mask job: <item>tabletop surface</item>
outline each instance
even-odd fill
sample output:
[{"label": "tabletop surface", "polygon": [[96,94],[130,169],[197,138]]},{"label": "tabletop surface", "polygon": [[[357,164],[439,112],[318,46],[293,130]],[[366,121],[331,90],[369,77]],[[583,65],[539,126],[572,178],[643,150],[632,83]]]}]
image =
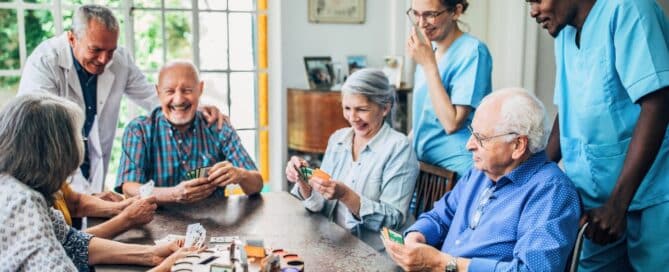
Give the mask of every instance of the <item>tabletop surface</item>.
[{"label": "tabletop surface", "polygon": [[[242,238],[262,239],[266,248],[280,248],[299,255],[305,262],[305,271],[394,271],[398,269],[390,258],[372,248],[346,230],[320,214],[307,211],[297,199],[285,192],[272,192],[254,196],[233,196],[226,198],[210,198],[198,203],[185,205],[179,204],[164,205],[159,207],[152,222],[140,228],[130,230],[115,238],[116,241],[154,245],[154,241],[171,234],[185,235],[188,224],[199,223],[207,230],[207,242],[211,236],[238,236]],[[95,271],[145,271],[147,267],[134,266],[98,265]]]}]

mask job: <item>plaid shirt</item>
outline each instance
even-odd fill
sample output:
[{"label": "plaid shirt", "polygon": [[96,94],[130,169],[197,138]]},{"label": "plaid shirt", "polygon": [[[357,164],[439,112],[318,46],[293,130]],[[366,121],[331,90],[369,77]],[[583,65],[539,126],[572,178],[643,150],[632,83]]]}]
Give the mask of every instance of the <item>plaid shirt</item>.
[{"label": "plaid shirt", "polygon": [[[172,187],[187,179],[186,173],[197,168],[212,166],[219,162],[227,160],[235,166],[250,170],[256,170],[256,166],[242,145],[239,138],[234,129],[227,122],[220,131],[215,125],[207,127],[206,122],[201,112],[197,112],[191,127],[187,131],[182,132],[173,127],[164,115],[159,106],[148,116],[140,116],[129,123],[125,130],[122,142],[122,152],[115,191],[121,192],[123,182],[137,182],[143,184],[152,179],[157,187]],[[215,194],[223,196],[223,188],[217,188]]]}]

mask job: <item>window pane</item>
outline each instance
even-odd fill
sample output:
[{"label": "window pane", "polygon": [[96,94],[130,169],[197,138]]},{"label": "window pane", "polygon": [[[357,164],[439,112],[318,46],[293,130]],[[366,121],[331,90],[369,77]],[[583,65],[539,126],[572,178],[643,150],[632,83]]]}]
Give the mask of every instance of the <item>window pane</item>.
[{"label": "window pane", "polygon": [[167,48],[167,60],[180,59],[185,59],[192,60],[192,33],[191,12],[165,12],[165,19],[166,27],[165,25]]},{"label": "window pane", "polygon": [[190,9],[191,7],[191,0],[165,0],[165,7],[168,8],[181,8]]},{"label": "window pane", "polygon": [[198,5],[199,9],[202,10],[204,9],[209,10],[225,10],[227,7],[227,1],[225,0],[199,0]]},{"label": "window pane", "polygon": [[255,81],[256,83],[255,73],[250,72],[231,73],[230,78],[231,82],[230,115],[231,121],[236,128],[257,128],[256,122],[257,110],[256,102]]},{"label": "window pane", "polygon": [[211,105],[218,107],[221,112],[227,115],[231,114],[230,113],[227,96],[228,92],[228,75],[225,73],[202,73],[201,77],[204,82],[204,89],[200,104],[204,104]]},{"label": "window pane", "polygon": [[55,30],[54,21],[51,12],[48,10],[26,10],[24,14],[25,14],[25,24],[26,44],[27,54],[30,55],[35,48],[43,41],[55,35]]},{"label": "window pane", "polygon": [[161,23],[161,17],[159,12],[149,11],[135,10],[133,14],[134,18],[135,48],[136,49],[134,53],[137,65],[143,70],[157,70],[163,62],[162,53],[163,55],[163,47]]},{"label": "window pane", "polygon": [[199,42],[200,58],[200,68],[203,70],[224,70],[228,68],[227,36],[227,29],[225,26],[227,23],[227,14],[219,12],[199,12],[200,28],[199,32],[200,38]]},{"label": "window pane", "polygon": [[254,10],[254,4],[255,0],[234,0],[229,2],[229,8],[230,10],[239,11],[250,11]]},{"label": "window pane", "polygon": [[70,9],[63,9],[62,12],[63,18],[62,27],[63,25],[63,30],[66,31],[70,30],[72,25],[72,19],[74,11]]},{"label": "window pane", "polygon": [[133,0],[133,7],[160,7],[161,5],[161,0]]},{"label": "window pane", "polygon": [[252,38],[255,32],[253,18],[254,18],[251,14],[245,13],[232,13],[230,16],[230,40],[230,67],[234,70],[239,69],[246,70],[254,68],[253,40]]},{"label": "window pane", "polygon": [[12,98],[15,96],[18,89],[19,79],[21,79],[17,76],[0,76],[0,109]]},{"label": "window pane", "polygon": [[0,42],[0,65],[0,69],[20,69],[20,64],[19,49],[17,20],[16,11],[7,9],[0,9]]},{"label": "window pane", "polygon": [[257,161],[256,150],[257,135],[257,131],[253,130],[238,130],[236,131],[241,140],[242,144],[249,155],[251,157],[257,168],[259,167],[259,162]]}]

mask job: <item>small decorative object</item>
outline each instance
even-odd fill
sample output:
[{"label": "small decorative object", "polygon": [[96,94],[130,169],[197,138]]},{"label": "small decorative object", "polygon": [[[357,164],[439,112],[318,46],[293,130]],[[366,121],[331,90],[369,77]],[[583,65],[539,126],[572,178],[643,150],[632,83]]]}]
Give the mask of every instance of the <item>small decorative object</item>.
[{"label": "small decorative object", "polygon": [[311,89],[320,89],[329,90],[332,86],[334,82],[334,73],[333,68],[332,61],[331,57],[304,57],[304,61],[307,75],[308,82]]},{"label": "small decorative object", "polygon": [[356,71],[357,70],[367,67],[367,61],[366,56],[358,55],[354,56],[347,56],[348,69],[349,75]]},{"label": "small decorative object", "polygon": [[308,0],[308,12],[309,22],[314,23],[341,23],[362,24],[365,20],[365,0]]},{"label": "small decorative object", "polygon": [[390,84],[395,86],[395,88],[399,88],[401,84],[402,74],[402,68],[403,60],[401,56],[386,56],[384,59],[384,66],[382,70],[388,79]]}]

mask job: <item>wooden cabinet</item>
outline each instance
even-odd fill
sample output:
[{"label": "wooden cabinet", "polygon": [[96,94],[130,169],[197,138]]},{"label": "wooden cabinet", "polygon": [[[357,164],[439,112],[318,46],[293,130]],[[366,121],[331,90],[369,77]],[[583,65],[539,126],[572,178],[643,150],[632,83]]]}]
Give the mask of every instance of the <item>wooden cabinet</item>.
[{"label": "wooden cabinet", "polygon": [[327,146],[328,139],[333,132],[341,128],[350,126],[343,116],[341,102],[341,92],[335,91],[311,90],[289,88],[287,92],[288,146],[291,149],[303,152],[316,153],[324,153]]}]

